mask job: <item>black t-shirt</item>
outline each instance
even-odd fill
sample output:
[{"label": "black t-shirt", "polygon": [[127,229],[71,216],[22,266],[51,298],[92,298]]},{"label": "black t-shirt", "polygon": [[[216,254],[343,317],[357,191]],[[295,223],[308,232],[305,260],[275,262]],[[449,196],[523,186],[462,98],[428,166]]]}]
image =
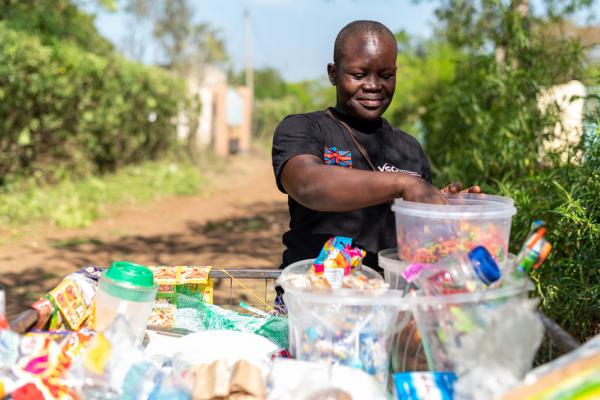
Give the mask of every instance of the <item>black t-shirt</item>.
[{"label": "black t-shirt", "polygon": [[[296,261],[317,257],[324,243],[332,236],[344,236],[353,238],[353,244],[367,250],[367,256],[364,261],[365,265],[377,267],[376,253],[383,249],[396,246],[394,215],[388,203],[349,212],[320,212],[304,207],[288,195],[288,202],[290,217],[290,229],[283,236],[284,251],[282,268]],[[278,125],[273,139],[272,158],[274,171],[278,188],[285,193],[280,180],[281,171],[286,162],[295,155],[305,154],[316,156],[333,168],[349,168],[370,170],[369,165],[354,144],[347,130],[339,123],[322,111],[288,116]],[[381,118],[377,121],[365,123],[340,114],[332,109],[336,116],[347,123],[353,130],[359,142],[366,150],[375,167],[383,172],[394,173],[408,173],[417,175],[431,183],[431,173],[428,161],[420,145],[413,137],[402,131],[391,127],[385,119]]]}]

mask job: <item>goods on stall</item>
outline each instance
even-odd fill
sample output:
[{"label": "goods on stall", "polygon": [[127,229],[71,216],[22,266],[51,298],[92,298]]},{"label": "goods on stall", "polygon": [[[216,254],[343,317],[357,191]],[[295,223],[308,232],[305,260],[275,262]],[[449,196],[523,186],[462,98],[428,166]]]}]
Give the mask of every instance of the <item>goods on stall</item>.
[{"label": "goods on stall", "polygon": [[244,360],[238,360],[230,371],[225,361],[217,360],[210,364],[206,364],[196,367],[195,372],[195,379],[193,391],[193,400],[225,400],[230,399],[259,400],[264,399],[266,395],[265,382],[262,372],[259,368]]},{"label": "goods on stall", "polygon": [[434,263],[444,257],[453,255],[457,251],[465,253],[477,246],[484,246],[492,255],[498,263],[503,263],[507,255],[512,216],[516,213],[513,200],[509,198],[499,196],[475,194],[462,194],[460,195],[448,195],[449,205],[438,205],[412,202],[396,199],[392,208],[395,214],[398,251],[399,258],[406,261],[424,263]]},{"label": "goods on stall", "polygon": [[[137,343],[137,339],[123,314],[117,314],[111,325],[102,332],[97,333],[93,340],[84,348],[78,361],[72,367],[69,374],[72,386],[76,389],[79,398],[86,399],[165,399],[186,400],[190,399],[189,392],[182,377],[154,362],[145,354],[143,348]],[[169,365],[173,364],[169,359]]]},{"label": "goods on stall", "polygon": [[361,266],[362,260],[366,254],[364,250],[351,247],[352,240],[345,237],[337,236],[329,239],[324,245],[317,259],[300,261],[289,266],[284,270],[278,280],[278,284],[282,286],[290,286],[302,289],[317,289],[321,290],[338,289],[351,289],[371,292],[387,290],[387,286],[378,273],[367,267]]},{"label": "goods on stall", "polygon": [[128,262],[119,261],[113,263],[109,269],[103,274],[99,281],[96,296],[95,330],[102,331],[110,326],[118,314],[124,315],[138,343],[141,343],[152,307],[156,297],[157,288],[152,273],[147,267]]},{"label": "goods on stall", "polygon": [[68,370],[78,357],[86,343],[90,341],[93,336],[92,332],[69,332],[65,331],[47,332],[34,332],[21,336],[9,330],[1,330],[0,335],[0,381],[6,393],[14,393],[16,397],[24,395],[24,391],[34,394],[40,392],[44,399],[76,398],[76,392],[68,376]]},{"label": "goods on stall", "polygon": [[455,253],[439,260],[434,264],[414,263],[407,267],[402,274],[406,281],[416,284],[422,290],[429,294],[451,294],[484,290],[493,283],[499,280],[501,276],[501,270],[486,248],[478,246],[471,250],[465,255],[461,253]]},{"label": "goods on stall", "polygon": [[177,358],[180,362],[192,365],[209,364],[215,361],[220,360],[227,362],[231,366],[243,359],[262,369],[267,372],[273,355],[280,350],[277,345],[261,336],[247,332],[220,330],[211,330],[213,331],[197,332],[181,337],[175,337],[161,334],[160,332],[152,333],[144,354],[154,360],[159,360],[165,358]]},{"label": "goods on stall", "polygon": [[375,376],[380,383],[385,385],[387,380],[389,365],[390,337],[399,312],[407,309],[408,305],[401,302],[402,293],[387,290],[387,286],[377,272],[365,266],[357,267],[344,278],[360,273],[368,284],[360,286],[356,289],[343,286],[336,289],[311,284],[311,277],[314,273],[313,260],[305,260],[293,264],[284,269],[277,283],[285,289],[284,298],[288,311],[290,351],[295,358],[302,360],[327,362],[349,366],[363,370]]},{"label": "goods on stall", "polygon": [[547,364],[541,366],[529,372],[523,381],[522,385],[504,394],[501,400],[583,400],[600,398],[600,335],[597,335],[575,350]]},{"label": "goods on stall", "polygon": [[454,398],[454,392],[453,385],[456,380],[456,374],[449,372],[407,372],[394,374],[394,387],[397,400],[420,400],[424,399],[451,400]]},{"label": "goods on stall", "polygon": [[387,400],[388,396],[383,386],[372,376],[358,369],[340,365],[290,359],[276,359],[273,363],[268,378],[268,400],[346,400],[350,399],[359,400],[363,399],[376,400]]},{"label": "goods on stall", "polygon": [[213,303],[213,283],[209,276],[212,267],[208,266],[151,266],[150,269],[153,272],[155,281],[158,286],[158,292],[148,322],[148,326],[162,329],[183,328],[187,323],[185,316],[185,312],[177,312],[178,309],[185,308],[178,305],[177,301],[178,295],[182,294],[209,303]]},{"label": "goods on stall", "polygon": [[530,237],[516,258],[508,257],[507,248],[511,218],[515,211],[512,199],[486,195],[457,195],[448,197],[449,205],[419,204],[397,200],[392,208],[396,214],[399,259],[408,263],[397,269],[405,280],[415,286],[413,311],[419,330],[429,366],[432,371],[454,371],[458,378],[453,388],[459,397],[466,399],[490,398],[515,386],[530,367],[543,336],[543,326],[535,310],[537,303],[528,299],[527,292],[533,287],[527,278],[528,272],[542,264],[551,247],[543,238],[545,231],[541,222],[534,223]]},{"label": "goods on stall", "polygon": [[4,287],[0,284],[0,330],[7,329],[9,328],[8,321],[6,315],[6,307],[5,309],[6,300]]}]

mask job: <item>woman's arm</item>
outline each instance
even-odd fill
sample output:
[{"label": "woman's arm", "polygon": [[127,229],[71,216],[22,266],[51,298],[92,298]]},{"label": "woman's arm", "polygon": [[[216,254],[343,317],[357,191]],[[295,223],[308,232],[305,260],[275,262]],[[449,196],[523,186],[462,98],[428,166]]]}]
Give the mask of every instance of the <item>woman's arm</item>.
[{"label": "woman's arm", "polygon": [[441,191],[422,179],[409,174],[368,171],[326,165],[317,157],[310,155],[297,155],[288,160],[281,171],[281,183],[288,194],[305,207],[318,211],[329,212],[341,212],[354,210],[385,203],[399,197],[412,201],[443,204],[447,202]]}]

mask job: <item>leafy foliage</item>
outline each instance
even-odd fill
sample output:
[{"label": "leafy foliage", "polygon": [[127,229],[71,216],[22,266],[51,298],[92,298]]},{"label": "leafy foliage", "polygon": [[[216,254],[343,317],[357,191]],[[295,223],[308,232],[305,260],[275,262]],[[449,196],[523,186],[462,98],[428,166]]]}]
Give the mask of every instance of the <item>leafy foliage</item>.
[{"label": "leafy foliage", "polygon": [[[582,166],[572,165],[547,169],[541,174],[506,182],[499,187],[500,193],[514,198],[519,211],[513,222],[513,251],[525,238],[528,226],[534,218],[544,219],[550,228],[549,239],[553,246],[553,250],[548,260],[533,276],[537,291],[542,300],[542,307],[546,313],[573,334],[582,340],[600,332],[600,260],[600,203],[597,198],[600,191],[600,146],[597,141],[590,151],[590,156]],[[600,139],[600,130],[594,134]]]},{"label": "leafy foliage", "polygon": [[127,61],[113,54],[100,56],[82,50],[77,46],[60,42],[44,45],[35,37],[10,29],[0,21],[0,172],[5,184],[18,175],[33,175],[39,177],[51,170],[57,180],[68,174],[85,175],[89,173],[110,171],[126,164],[148,159],[155,159],[169,151],[175,143],[175,128],[173,120],[177,115],[181,101],[182,84],[165,72]]},{"label": "leafy foliage", "polygon": [[[112,44],[98,33],[93,24],[94,17],[79,10],[72,0],[6,0],[0,3],[0,20],[8,28],[25,32],[31,35],[37,35],[43,44],[50,45],[58,41],[67,42],[80,47],[92,53],[104,55],[109,54],[112,50]],[[105,3],[109,0],[101,0]]]},{"label": "leafy foliage", "polygon": [[[425,135],[425,148],[434,169],[436,183],[440,186],[457,179],[468,185],[476,183],[482,185],[486,192],[506,195],[515,199],[518,212],[513,221],[511,250],[516,251],[524,239],[532,220],[539,219],[547,220],[554,249],[546,263],[533,275],[543,311],[582,341],[600,332],[600,245],[600,204],[597,199],[600,188],[600,164],[598,160],[598,143],[600,134],[597,130],[581,144],[565,147],[564,151],[571,154],[587,146],[585,161],[579,164],[571,160],[564,161],[552,154],[544,154],[542,145],[560,121],[557,106],[541,111],[537,101],[544,89],[576,79],[590,82],[586,75],[585,50],[576,38],[547,34],[549,25],[592,3],[588,1],[546,0],[546,13],[531,14],[528,1],[471,0],[467,1],[441,1],[437,13],[439,19],[438,38],[453,49],[455,57],[454,71],[444,79],[434,78],[433,83],[425,92],[414,97],[414,106],[410,106],[410,97],[404,102],[409,113],[405,119],[414,118],[422,125]],[[425,47],[424,61],[436,58],[434,51]],[[452,57],[441,55],[445,63]],[[414,93],[418,90],[407,87],[406,91]],[[419,59],[417,51],[411,57]]]}]

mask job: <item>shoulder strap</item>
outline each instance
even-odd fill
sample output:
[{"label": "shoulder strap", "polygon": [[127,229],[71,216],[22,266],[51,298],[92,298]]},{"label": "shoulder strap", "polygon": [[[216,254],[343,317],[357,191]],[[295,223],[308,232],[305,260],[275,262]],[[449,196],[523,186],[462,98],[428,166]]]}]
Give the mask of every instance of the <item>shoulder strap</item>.
[{"label": "shoulder strap", "polygon": [[368,154],[366,150],[362,144],[358,140],[351,127],[345,122],[341,120],[334,115],[329,108],[324,111],[328,116],[341,125],[347,131],[351,138],[354,144],[357,148],[370,167],[373,171],[377,171]]}]

